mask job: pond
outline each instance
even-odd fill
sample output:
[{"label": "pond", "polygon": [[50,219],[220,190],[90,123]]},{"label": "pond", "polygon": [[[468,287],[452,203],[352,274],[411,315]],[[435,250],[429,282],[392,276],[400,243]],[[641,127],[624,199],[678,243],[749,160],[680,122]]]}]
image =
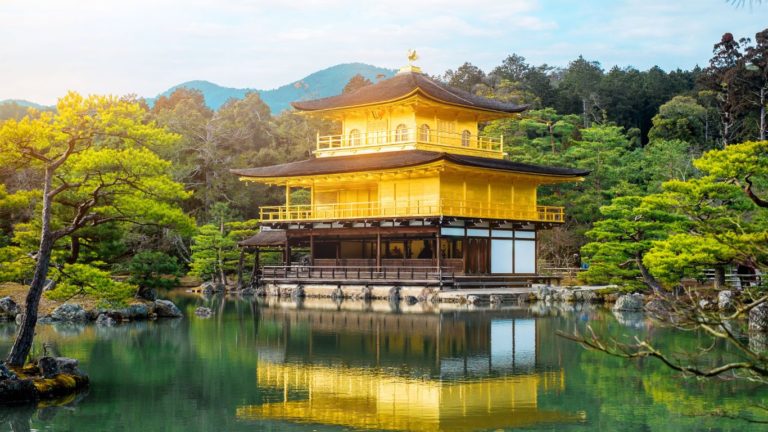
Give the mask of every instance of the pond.
[{"label": "pond", "polygon": [[[556,335],[556,331],[570,332],[588,325],[616,336],[648,335],[666,349],[681,350],[696,346],[699,335],[661,328],[642,316],[617,316],[602,308],[572,306],[547,308],[541,305],[486,308],[444,305],[439,307],[394,305],[384,302],[360,302],[305,299],[302,303],[212,298],[178,295],[174,298],[185,313],[185,319],[126,324],[115,327],[40,325],[37,350],[44,348],[50,353],[78,358],[93,382],[90,391],[65,406],[44,408],[5,408],[0,411],[0,430],[107,431],[317,431],[372,430],[460,431],[468,430],[663,431],[700,430],[735,431],[762,430],[761,425],[712,414],[720,409],[738,417],[753,415],[755,404],[768,404],[768,391],[758,385],[738,382],[683,379],[654,360],[631,362],[588,351]],[[15,330],[14,324],[2,325],[0,349],[7,353]],[[195,307],[210,306],[216,313],[208,320],[194,316]]]}]

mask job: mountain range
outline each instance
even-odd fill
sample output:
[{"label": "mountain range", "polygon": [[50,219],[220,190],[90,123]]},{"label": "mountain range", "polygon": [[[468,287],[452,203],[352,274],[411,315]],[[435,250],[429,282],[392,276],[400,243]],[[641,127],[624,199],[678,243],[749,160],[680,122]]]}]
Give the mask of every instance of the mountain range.
[{"label": "mountain range", "polygon": [[[216,110],[230,99],[242,99],[248,92],[258,92],[263,101],[269,106],[273,114],[277,114],[289,108],[292,101],[322,98],[340,94],[347,83],[354,75],[359,74],[373,82],[393,76],[397,71],[361,63],[348,63],[333,66],[313,73],[297,81],[269,90],[261,90],[254,88],[238,88],[226,87],[204,80],[198,80],[190,81],[173,86],[155,97],[145,98],[150,107],[159,96],[168,96],[176,89],[182,87],[201,91],[209,108]],[[26,107],[33,107],[37,109],[48,108],[44,106],[24,100],[9,100],[0,100],[0,105],[14,103]]]}]

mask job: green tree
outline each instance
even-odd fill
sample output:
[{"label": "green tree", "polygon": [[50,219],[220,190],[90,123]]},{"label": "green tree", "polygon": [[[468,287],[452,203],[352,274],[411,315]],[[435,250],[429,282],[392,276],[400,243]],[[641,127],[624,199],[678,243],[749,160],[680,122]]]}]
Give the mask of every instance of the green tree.
[{"label": "green tree", "polygon": [[688,142],[679,140],[654,140],[642,149],[642,170],[645,175],[643,181],[647,192],[652,193],[660,192],[663,183],[670,180],[686,180],[693,177],[696,173],[693,163],[695,155]]},{"label": "green tree", "polygon": [[757,138],[762,141],[766,139],[766,132],[768,132],[768,125],[766,122],[766,110],[768,103],[768,28],[756,33],[754,46],[748,47],[745,53],[745,67],[747,78],[750,84],[750,98],[758,108],[758,119],[757,123],[758,131]]},{"label": "green tree", "polygon": [[355,91],[361,88],[372,84],[371,81],[360,74],[355,74],[347,83],[342,90],[342,94],[350,93]]},{"label": "green tree", "polygon": [[731,146],[724,150],[717,150],[708,152],[700,159],[693,163],[697,168],[723,182],[736,184],[760,208],[768,208],[768,164],[768,140],[759,142],[747,142]]},{"label": "green tree", "polygon": [[473,92],[475,86],[483,82],[487,75],[479,68],[468,62],[466,62],[455,70],[449,70],[444,73],[443,80],[449,85],[469,92]]},{"label": "green tree", "polygon": [[200,227],[197,235],[194,236],[192,242],[192,261],[190,274],[197,276],[205,280],[211,280],[216,283],[227,285],[228,262],[238,259],[235,253],[236,244],[232,239],[228,238],[221,228],[212,224],[207,224]]},{"label": "green tree", "polygon": [[59,281],[54,289],[46,292],[46,297],[61,301],[66,301],[76,296],[86,296],[98,300],[100,305],[106,307],[123,306],[136,292],[136,287],[130,283],[115,281],[109,272],[101,270],[90,265],[82,264],[69,264],[53,269],[52,274],[53,278]]},{"label": "green tree", "polygon": [[86,227],[115,222],[136,222],[188,229],[192,224],[176,203],[188,196],[181,185],[172,181],[167,174],[171,165],[148,149],[170,145],[177,137],[146,121],[146,110],[138,103],[113,97],[92,96],[85,98],[75,93],[70,93],[58,101],[56,113],[44,113],[37,117],[5,121],[0,130],[0,163],[26,163],[42,171],[40,219],[34,223],[39,236],[34,274],[25,303],[25,312],[7,362],[13,365],[22,365],[30,352],[37,320],[37,309],[48,274],[51,257],[56,242]]},{"label": "green tree", "polygon": [[608,203],[615,196],[639,195],[642,191],[641,183],[642,171],[640,167],[641,155],[640,150],[630,150],[631,144],[621,127],[613,126],[596,126],[580,130],[582,139],[573,142],[563,156],[569,165],[591,171],[583,182],[566,187],[561,187],[564,193],[564,200],[573,218],[583,223],[591,223],[599,214],[599,207]]},{"label": "green tree", "polygon": [[136,295],[141,298],[152,300],[156,299],[156,289],[167,289],[178,285],[178,278],[181,274],[181,269],[177,259],[162,252],[150,251],[142,251],[133,256],[128,266],[128,270],[131,275],[127,282],[138,286],[138,291]]},{"label": "green tree", "polygon": [[743,50],[749,43],[748,39],[743,38],[738,40],[730,33],[725,33],[722,37],[720,42],[714,45],[713,55],[708,66],[700,79],[700,83],[705,89],[710,91],[714,94],[719,116],[721,143],[725,146],[737,140],[739,135],[739,128],[742,122],[742,117],[749,104],[749,98],[745,95],[748,83],[744,78]]},{"label": "green tree", "polygon": [[638,279],[658,293],[662,290],[662,286],[644,265],[643,258],[657,241],[664,240],[682,228],[683,219],[658,207],[638,196],[628,196],[613,199],[611,204],[600,208],[602,219],[596,222],[591,230],[586,235],[591,241],[582,248],[582,254],[589,267],[580,277],[588,283],[610,283],[619,284],[631,288],[638,288]]},{"label": "green tree", "polygon": [[722,182],[711,176],[684,181],[672,180],[663,185],[664,192],[657,197],[658,203],[687,219],[687,230],[655,243],[652,250],[645,255],[644,262],[652,273],[660,279],[669,283],[677,283],[685,277],[699,278],[706,269],[715,269],[715,288],[723,288],[726,265],[736,263],[743,263],[758,267],[766,265],[765,257],[768,252],[768,226],[765,211],[758,208],[736,185]]},{"label": "green tree", "polygon": [[661,139],[666,140],[680,140],[688,142],[691,146],[695,146],[702,150],[708,148],[706,128],[707,116],[707,110],[692,98],[687,96],[676,96],[669,101],[659,107],[658,113],[652,120],[653,125],[649,132],[649,140]]},{"label": "green tree", "polygon": [[595,61],[589,61],[580,56],[579,58],[569,63],[568,67],[564,72],[561,84],[560,82],[561,89],[566,91],[577,97],[581,106],[581,111],[584,128],[588,128],[596,117],[601,122],[603,114],[594,110],[599,107],[600,103],[598,95],[598,87],[603,76],[603,71],[599,63]]}]

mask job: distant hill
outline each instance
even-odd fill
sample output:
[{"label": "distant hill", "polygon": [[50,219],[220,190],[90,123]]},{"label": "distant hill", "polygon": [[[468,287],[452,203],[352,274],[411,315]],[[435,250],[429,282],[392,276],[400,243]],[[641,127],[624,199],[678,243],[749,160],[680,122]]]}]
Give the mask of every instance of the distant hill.
[{"label": "distant hill", "polygon": [[0,100],[0,105],[8,105],[15,104],[22,107],[29,108],[34,108],[39,110],[51,108],[52,107],[42,105],[32,102],[26,100],[18,99],[6,99],[4,100]]},{"label": "distant hill", "polygon": [[[206,105],[214,110],[218,108],[231,98],[241,99],[249,92],[258,92],[263,100],[270,108],[273,114],[277,114],[289,108],[292,101],[320,98],[340,94],[348,81],[356,74],[360,74],[374,82],[382,77],[388,78],[394,75],[395,70],[382,68],[361,63],[350,63],[337,65],[311,74],[302,79],[271,90],[260,90],[252,88],[235,88],[225,87],[206,81],[199,80],[186,82],[172,87],[161,94],[167,96],[180,87],[195,89],[201,91],[205,97]],[[156,98],[148,98],[147,102],[152,106]]]},{"label": "distant hill", "polygon": [[[336,65],[311,74],[302,79],[271,90],[261,90],[253,88],[238,88],[224,87],[208,81],[200,80],[186,82],[172,87],[154,98],[146,98],[147,103],[152,106],[157,97],[170,95],[176,89],[182,87],[201,91],[209,108],[216,110],[231,98],[242,99],[248,92],[258,92],[263,100],[270,108],[273,114],[277,114],[289,108],[292,101],[322,98],[340,94],[347,83],[354,75],[359,74],[374,82],[382,78],[392,77],[396,71],[392,69],[387,69],[361,63],[349,63]],[[9,99],[0,101],[0,108],[32,107],[40,110],[55,108],[24,100]],[[16,117],[9,113],[6,117]]]},{"label": "distant hill", "polygon": [[39,111],[50,110],[54,107],[43,106],[26,100],[12,99],[0,100],[0,122],[13,118],[14,119],[20,119],[25,116],[30,108],[33,108]]}]

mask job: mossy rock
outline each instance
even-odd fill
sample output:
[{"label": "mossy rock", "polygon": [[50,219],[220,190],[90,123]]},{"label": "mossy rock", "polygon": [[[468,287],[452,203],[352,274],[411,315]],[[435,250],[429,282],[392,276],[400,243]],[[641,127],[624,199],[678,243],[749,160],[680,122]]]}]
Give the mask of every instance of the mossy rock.
[{"label": "mossy rock", "polygon": [[46,378],[42,374],[41,370],[36,363],[31,363],[21,367],[8,367],[15,373],[18,378],[0,380],[0,404],[19,404],[56,399],[70,399],[89,386],[89,378],[84,374],[78,374],[65,372]]}]

